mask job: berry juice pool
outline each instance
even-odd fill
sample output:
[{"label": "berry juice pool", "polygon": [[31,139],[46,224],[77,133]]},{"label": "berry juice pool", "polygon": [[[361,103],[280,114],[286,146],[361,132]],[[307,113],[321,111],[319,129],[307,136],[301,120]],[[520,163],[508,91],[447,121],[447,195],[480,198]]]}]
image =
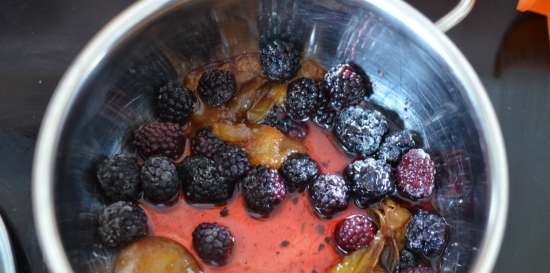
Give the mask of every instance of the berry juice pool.
[{"label": "berry juice pool", "polygon": [[112,204],[100,212],[98,232],[102,245],[119,250],[113,272],[238,272],[297,273],[438,272],[438,259],[445,249],[447,227],[445,221],[429,204],[435,181],[435,168],[429,154],[417,146],[419,136],[396,126],[367,99],[374,90],[369,78],[354,64],[339,64],[327,70],[313,60],[300,58],[300,52],[290,43],[276,39],[263,45],[260,54],[246,54],[197,68],[159,89],[154,101],[157,120],[142,125],[133,132],[133,147],[137,154],[118,154],[105,159],[99,166],[97,172],[99,187]]}]

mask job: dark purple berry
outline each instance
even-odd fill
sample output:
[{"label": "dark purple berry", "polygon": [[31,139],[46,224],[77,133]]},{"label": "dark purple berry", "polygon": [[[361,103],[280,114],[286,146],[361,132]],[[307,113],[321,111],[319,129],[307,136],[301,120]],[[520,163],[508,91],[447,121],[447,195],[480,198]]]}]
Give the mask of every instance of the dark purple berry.
[{"label": "dark purple berry", "polygon": [[388,125],[384,116],[379,112],[375,110],[364,109],[357,106],[344,109],[337,117],[334,130],[337,138],[343,145],[345,149],[351,153],[355,153],[363,155],[369,155],[375,152],[379,147],[382,137],[388,129]]},{"label": "dark purple berry", "polygon": [[395,132],[386,137],[380,146],[378,151],[376,154],[376,158],[390,162],[395,162],[399,160],[402,155],[410,149],[415,147],[416,145],[412,132],[406,130]]},{"label": "dark purple berry", "polygon": [[349,106],[358,105],[368,94],[372,92],[372,85],[369,78],[361,73],[355,65],[347,64],[340,64],[333,67],[325,74],[324,81],[327,87],[330,101],[330,106],[334,109],[339,110]]},{"label": "dark purple berry", "polygon": [[213,204],[217,205],[224,204],[231,198],[234,188],[234,181],[224,177],[219,170],[219,166],[214,161],[203,156],[192,156],[185,158],[178,170],[182,181],[185,195],[187,200],[191,203],[200,204]]},{"label": "dark purple berry", "polygon": [[371,204],[380,200],[392,192],[395,184],[391,167],[386,162],[369,158],[362,160],[357,160],[346,167],[344,171],[344,175],[350,186],[351,194],[358,206],[364,208]]},{"label": "dark purple berry", "polygon": [[417,256],[416,258],[415,254],[405,249],[402,249],[400,253],[400,258],[398,266],[395,268],[394,273],[402,273],[405,269],[416,266],[418,263]]},{"label": "dark purple berry", "polygon": [[308,132],[307,124],[304,122],[294,120],[289,117],[283,108],[278,106],[274,106],[268,113],[266,117],[260,122],[263,124],[268,125],[278,129],[285,134],[293,138],[299,139],[303,139],[307,136]]},{"label": "dark purple berry", "polygon": [[208,71],[203,74],[199,80],[197,91],[201,97],[208,105],[216,107],[224,104],[232,98],[235,93],[236,89],[236,82],[234,74],[230,71],[226,70],[214,69]]},{"label": "dark purple berry", "polygon": [[262,41],[260,48],[260,61],[265,75],[270,79],[279,81],[288,80],[295,76],[300,66],[300,51],[294,44],[280,39],[274,39],[269,41]]},{"label": "dark purple berry", "polygon": [[319,84],[313,80],[308,78],[299,78],[289,83],[285,100],[284,102],[285,108],[289,116],[294,120],[303,121],[307,120],[317,107],[318,99],[320,90],[319,89]]},{"label": "dark purple berry", "polygon": [[139,127],[134,133],[134,144],[140,155],[146,158],[152,156],[165,156],[175,160],[183,153],[183,149],[185,142],[185,138],[183,135],[183,131],[179,124],[167,122],[152,122]]},{"label": "dark purple berry", "polygon": [[250,168],[249,157],[243,149],[233,145],[227,144],[220,147],[217,152],[213,155],[212,159],[217,163],[220,169],[221,174],[227,178],[232,180],[238,179],[242,177],[247,173]]},{"label": "dark purple berry", "polygon": [[435,174],[436,172],[434,164],[430,157],[430,155],[421,149],[411,149],[401,159],[397,168],[396,178],[397,180],[397,187],[400,193],[406,197],[415,200],[427,198],[432,194],[435,182]]},{"label": "dark purple berry", "polygon": [[196,227],[192,234],[193,242],[193,247],[199,256],[205,263],[216,266],[221,266],[226,264],[233,250],[235,239],[227,227],[214,223],[202,223]]},{"label": "dark purple berry", "polygon": [[136,162],[136,157],[131,155],[118,154],[104,160],[100,164],[97,170],[97,176],[101,190],[110,201],[134,201],[139,199],[141,191],[141,182],[139,178],[139,168]]},{"label": "dark purple berry", "polygon": [[202,155],[211,158],[218,152],[221,147],[225,145],[225,143],[211,132],[211,130],[207,128],[199,129],[191,139],[191,151],[193,155]]},{"label": "dark purple berry", "polygon": [[144,193],[144,197],[148,200],[154,203],[169,204],[176,200],[178,196],[180,187],[180,182],[177,173],[176,167],[172,161],[165,157],[152,157],[146,160],[141,170],[141,178],[143,185]]},{"label": "dark purple berry", "polygon": [[297,190],[302,191],[316,178],[319,173],[319,169],[317,163],[306,154],[298,153],[294,153],[287,157],[284,161],[280,171],[285,181],[285,183],[289,192],[293,192]]},{"label": "dark purple berry", "polygon": [[286,195],[286,191],[284,183],[277,170],[260,166],[251,169],[242,181],[241,185],[242,187],[242,191],[246,205],[251,211],[264,217],[269,215],[277,205],[281,203]]},{"label": "dark purple berry", "polygon": [[133,203],[124,201],[119,201],[108,206],[101,211],[98,216],[98,233],[102,243],[106,246],[113,248],[125,245],[147,235],[148,231],[147,217],[143,209]]},{"label": "dark purple berry", "polygon": [[419,210],[412,217],[408,224],[406,232],[406,246],[409,250],[428,257],[433,257],[442,253],[446,243],[446,234],[447,226],[444,219],[441,216],[433,214],[423,210]]},{"label": "dark purple berry", "polygon": [[160,119],[164,121],[173,122],[183,124],[187,122],[194,110],[197,101],[191,90],[183,86],[178,82],[169,82],[159,90],[157,98],[157,114]]},{"label": "dark purple berry", "polygon": [[320,90],[318,99],[317,108],[313,114],[311,118],[314,123],[324,128],[331,129],[333,128],[335,120],[337,116],[337,112],[330,106],[330,102],[329,97],[325,89],[322,85]]},{"label": "dark purple berry", "polygon": [[338,248],[345,253],[349,253],[359,249],[367,247],[374,238],[377,231],[377,228],[373,221],[368,217],[363,215],[353,215],[348,217],[339,223],[335,231],[335,238]]},{"label": "dark purple berry", "polygon": [[347,184],[341,176],[333,174],[324,174],[318,176],[313,182],[309,190],[309,192],[313,208],[318,215],[323,218],[330,218],[335,214],[346,209],[348,205],[349,195],[349,190]]}]

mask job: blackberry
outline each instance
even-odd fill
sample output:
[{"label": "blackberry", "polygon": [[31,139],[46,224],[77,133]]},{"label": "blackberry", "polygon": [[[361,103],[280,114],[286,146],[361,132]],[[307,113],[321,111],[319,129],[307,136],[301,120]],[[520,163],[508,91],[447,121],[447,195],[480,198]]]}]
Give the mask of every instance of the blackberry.
[{"label": "blackberry", "polygon": [[272,80],[282,81],[292,79],[296,74],[300,65],[300,51],[293,43],[279,39],[273,39],[268,41],[262,41],[260,45],[260,61],[265,75]]},{"label": "blackberry", "polygon": [[314,80],[307,78],[300,78],[290,82],[287,89],[287,93],[284,102],[285,108],[291,118],[295,120],[302,121],[307,120],[317,107],[318,99],[320,90],[318,84]]},{"label": "blackberry", "polygon": [[124,201],[119,201],[108,206],[101,211],[98,216],[98,232],[100,240],[105,246],[113,248],[125,245],[148,234],[147,216],[143,210],[133,203]]},{"label": "blackberry", "polygon": [[331,107],[329,103],[330,103],[328,95],[326,93],[325,88],[321,88],[318,99],[317,108],[311,117],[313,122],[322,127],[329,129],[333,129],[334,122],[337,116],[337,112]]},{"label": "blackberry", "polygon": [[235,93],[236,87],[236,82],[234,74],[231,71],[218,69],[214,69],[208,71],[203,74],[199,80],[197,91],[201,97],[208,105],[216,107],[224,104],[232,98]]},{"label": "blackberry", "polygon": [[164,86],[159,90],[156,102],[156,107],[157,115],[161,120],[171,122],[183,124],[187,122],[194,110],[197,101],[191,90],[174,81],[175,82],[170,82]]},{"label": "blackberry", "polygon": [[278,106],[274,106],[268,113],[260,123],[271,126],[278,129],[285,134],[293,138],[299,139],[303,139],[307,136],[308,132],[307,124],[300,121],[296,121],[292,119],[288,116],[283,108]]},{"label": "blackberry", "polygon": [[375,110],[364,109],[357,106],[347,108],[340,113],[336,119],[334,131],[337,138],[343,145],[346,150],[351,153],[355,153],[367,156],[373,154],[379,147],[382,137],[388,129],[388,125],[384,116],[379,112]]},{"label": "blackberry", "polygon": [[212,158],[214,154],[218,153],[219,150],[225,143],[211,132],[211,130],[207,128],[202,128],[197,131],[194,136],[191,140],[191,150],[193,155],[203,155],[209,158]]},{"label": "blackberry", "polygon": [[377,230],[377,228],[373,221],[368,217],[363,215],[352,215],[343,220],[337,227],[335,231],[335,240],[339,249],[345,253],[349,253],[359,249],[367,247],[374,238]]},{"label": "blackberry", "polygon": [[317,163],[306,154],[299,153],[295,153],[288,156],[284,161],[281,167],[280,172],[284,179],[286,185],[289,192],[293,192],[297,190],[302,191],[316,178],[319,173],[319,169]]},{"label": "blackberry", "polygon": [[358,160],[348,165],[344,171],[344,176],[348,182],[353,197],[358,207],[364,208],[373,203],[380,200],[393,191],[395,185],[391,167],[386,162],[369,158],[362,160]]},{"label": "blackberry", "polygon": [[220,173],[218,165],[214,161],[203,156],[192,156],[185,158],[179,167],[178,171],[183,184],[185,196],[190,203],[207,204],[213,204],[217,205],[224,204],[231,198],[234,188],[234,181],[227,179]]},{"label": "blackberry", "polygon": [[193,246],[198,255],[205,263],[216,266],[221,266],[226,264],[233,250],[235,239],[227,227],[214,223],[201,223],[193,230],[192,237]]},{"label": "blackberry", "polygon": [[433,257],[442,253],[446,243],[446,233],[447,227],[445,222],[442,217],[423,210],[418,210],[412,217],[408,224],[406,232],[406,246],[409,250],[428,257]]},{"label": "blackberry", "polygon": [[344,210],[348,207],[349,191],[348,187],[342,177],[334,174],[324,174],[317,177],[313,182],[309,190],[311,201],[315,211],[321,218],[331,218],[336,213]]},{"label": "blackberry", "polygon": [[163,122],[150,122],[150,123],[143,125],[136,130],[134,134],[134,144],[140,154],[145,158],[158,155],[168,157],[172,159],[178,158],[183,152],[185,141],[182,128],[177,123]]},{"label": "blackberry", "polygon": [[154,203],[159,203],[168,204],[176,200],[178,195],[180,182],[177,173],[176,167],[170,159],[165,157],[152,157],[146,160],[141,170],[141,178],[143,185],[144,193],[144,197],[148,200]]},{"label": "blackberry", "polygon": [[277,170],[260,166],[251,169],[242,181],[241,185],[242,187],[242,191],[246,205],[251,211],[264,217],[269,215],[279,203],[281,203],[286,194],[286,191],[283,180],[279,175]]},{"label": "blackberry", "polygon": [[416,266],[418,263],[417,259],[414,253],[411,252],[405,249],[402,249],[400,253],[400,258],[399,263],[396,268],[395,267],[394,273],[402,273],[405,269]]},{"label": "blackberry", "polygon": [[410,267],[405,269],[400,272],[402,273],[436,273],[437,271],[430,267],[422,266],[418,266],[416,267]]},{"label": "blackberry", "polygon": [[108,199],[112,201],[134,201],[139,199],[141,191],[141,182],[139,178],[139,168],[136,162],[136,157],[131,155],[119,154],[106,159],[99,164],[97,171],[97,176],[101,190]]},{"label": "blackberry", "polygon": [[428,197],[432,194],[435,182],[435,169],[434,162],[431,160],[430,155],[421,149],[411,149],[401,159],[397,168],[396,176],[397,182],[397,187],[401,195],[414,200],[423,199]]},{"label": "blackberry", "polygon": [[395,132],[386,137],[380,146],[378,151],[376,154],[376,158],[390,162],[394,162],[398,161],[402,154],[406,152],[410,149],[415,147],[416,143],[412,132],[407,130]]},{"label": "blackberry", "polygon": [[218,165],[220,169],[221,174],[226,178],[235,180],[242,177],[247,173],[250,168],[249,157],[243,149],[236,146],[227,144],[221,147],[218,151],[213,157],[213,159]]},{"label": "blackberry", "polygon": [[362,74],[356,66],[349,64],[339,64],[328,70],[324,77],[324,81],[327,87],[330,100],[330,106],[337,110],[350,106],[358,105],[368,94],[372,92],[372,85],[369,78],[365,75]]}]

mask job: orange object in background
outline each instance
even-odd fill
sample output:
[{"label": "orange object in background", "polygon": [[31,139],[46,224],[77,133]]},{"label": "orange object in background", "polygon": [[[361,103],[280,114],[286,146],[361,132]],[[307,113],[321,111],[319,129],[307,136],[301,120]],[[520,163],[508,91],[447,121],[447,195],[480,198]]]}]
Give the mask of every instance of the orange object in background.
[{"label": "orange object in background", "polygon": [[529,11],[541,14],[547,16],[547,17],[549,36],[550,38],[550,0],[520,0],[517,5],[517,9],[522,12]]}]

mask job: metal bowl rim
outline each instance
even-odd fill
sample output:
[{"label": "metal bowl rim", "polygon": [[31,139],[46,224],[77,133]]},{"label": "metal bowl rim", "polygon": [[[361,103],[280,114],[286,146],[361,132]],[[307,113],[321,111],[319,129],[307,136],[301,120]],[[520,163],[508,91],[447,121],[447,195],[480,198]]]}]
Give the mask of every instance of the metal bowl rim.
[{"label": "metal bowl rim", "polygon": [[[53,188],[56,153],[64,124],[71,108],[82,86],[112,50],[125,41],[130,34],[176,5],[183,5],[193,0],[145,0],[133,4],[114,19],[95,36],[78,56],[64,75],[56,89],[47,107],[38,138],[33,163],[33,179],[32,190],[33,212],[39,242],[49,271],[59,273],[73,273],[61,241],[55,215]],[[489,209],[486,229],[476,258],[471,268],[471,272],[480,273],[490,273],[496,261],[504,234],[508,208],[508,170],[503,138],[494,110],[484,88],[474,70],[463,55],[450,40],[432,22],[406,3],[399,0],[360,0],[372,5],[408,26],[409,30],[429,44],[432,50],[448,64],[453,73],[464,86],[466,95],[477,119],[487,145],[486,155],[491,179]]]}]

